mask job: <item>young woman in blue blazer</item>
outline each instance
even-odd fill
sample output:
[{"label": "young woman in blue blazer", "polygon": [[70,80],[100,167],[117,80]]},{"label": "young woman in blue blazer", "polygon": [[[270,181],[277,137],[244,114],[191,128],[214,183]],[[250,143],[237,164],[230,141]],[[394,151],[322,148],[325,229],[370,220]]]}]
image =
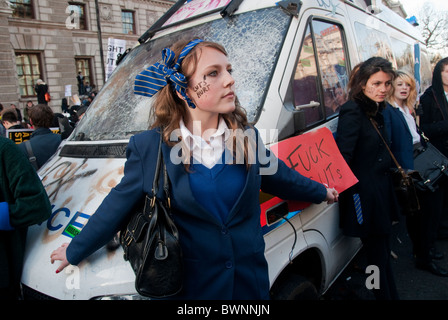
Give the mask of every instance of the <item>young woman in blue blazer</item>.
[{"label": "young woman in blue blazer", "polygon": [[[228,60],[226,51],[221,45],[197,39],[192,41],[176,43],[171,49],[165,48],[162,53],[163,62],[153,65],[136,76],[135,93],[150,96],[156,94],[153,111],[155,119],[153,129],[131,137],[127,150],[127,159],[122,180],[107,196],[79,235],[53,252],[51,256],[51,261],[62,260],[57,273],[69,264],[77,264],[109,241],[119,229],[130,213],[130,209],[151,191],[160,134],[163,135],[162,151],[171,185],[171,206],[174,220],[179,230],[179,237],[183,252],[185,272],[183,290],[174,298],[185,299],[269,299],[268,265],[264,255],[265,246],[259,218],[260,214],[259,189],[285,199],[291,199],[319,203],[326,200],[330,204],[338,199],[337,192],[309,179],[290,169],[265,148],[255,129],[249,126],[246,116],[236,97],[231,65]],[[243,135],[250,139],[239,139]]]},{"label": "young woman in blue blazer", "polygon": [[[390,148],[398,162],[405,169],[414,169],[414,149],[419,147],[423,141],[416,125],[414,108],[417,98],[416,80],[412,76],[402,71],[397,71],[397,77],[394,82],[388,101],[389,102],[383,112],[386,130],[391,142]],[[406,224],[409,235],[413,245],[413,251],[415,258],[416,267],[420,269],[427,270],[436,275],[441,276],[448,276],[448,271],[442,268],[435,263],[434,258],[441,258],[435,248],[435,241],[440,218],[443,208],[443,194],[440,188],[433,192],[429,191],[418,191],[419,200],[421,209],[418,213],[410,216],[406,216]]]}]

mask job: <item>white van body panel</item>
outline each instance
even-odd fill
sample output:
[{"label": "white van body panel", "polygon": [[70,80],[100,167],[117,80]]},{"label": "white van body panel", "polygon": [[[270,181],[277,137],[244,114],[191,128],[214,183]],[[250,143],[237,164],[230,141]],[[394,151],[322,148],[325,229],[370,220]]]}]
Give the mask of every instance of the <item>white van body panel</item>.
[{"label": "white van body panel", "polygon": [[[52,208],[52,215],[47,222],[29,228],[22,283],[37,291],[44,292],[52,297],[60,299],[89,299],[97,295],[112,294],[119,292],[134,292],[134,281],[135,277],[129,263],[124,263],[121,246],[116,251],[109,252],[104,247],[86,259],[77,267],[72,266],[63,271],[64,275],[60,276],[55,274],[56,265],[50,265],[50,254],[54,249],[71,240],[65,231],[69,224],[74,225],[78,230],[82,228],[110,190],[121,180],[125,159],[90,159],[55,157],[39,171],[42,181],[51,200]],[[64,141],[62,146],[74,143]]]}]

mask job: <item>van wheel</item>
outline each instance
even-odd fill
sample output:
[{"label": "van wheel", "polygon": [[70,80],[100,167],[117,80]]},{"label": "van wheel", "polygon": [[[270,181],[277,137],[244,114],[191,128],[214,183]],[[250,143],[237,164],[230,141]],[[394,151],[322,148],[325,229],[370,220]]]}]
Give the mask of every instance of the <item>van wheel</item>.
[{"label": "van wheel", "polygon": [[318,300],[319,297],[315,286],[310,280],[303,276],[295,274],[291,274],[284,278],[280,283],[276,284],[271,292],[273,300]]}]

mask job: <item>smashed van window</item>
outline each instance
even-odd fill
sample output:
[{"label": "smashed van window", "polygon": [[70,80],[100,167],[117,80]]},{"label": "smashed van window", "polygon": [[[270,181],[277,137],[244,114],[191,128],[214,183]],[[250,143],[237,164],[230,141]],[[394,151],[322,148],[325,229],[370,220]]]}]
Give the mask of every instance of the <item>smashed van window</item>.
[{"label": "smashed van window", "polygon": [[151,124],[149,118],[150,110],[153,99],[133,94],[135,76],[141,71],[161,59],[162,48],[169,47],[175,42],[180,39],[197,37],[221,43],[227,50],[233,67],[237,94],[242,106],[247,110],[248,120],[252,123],[256,122],[259,113],[285,36],[291,20],[290,16],[278,7],[244,13],[228,18],[222,18],[188,29],[152,40],[133,49],[115,70],[110,79],[95,99],[86,115],[78,125],[70,140],[95,141],[129,139],[132,135],[148,129]]}]

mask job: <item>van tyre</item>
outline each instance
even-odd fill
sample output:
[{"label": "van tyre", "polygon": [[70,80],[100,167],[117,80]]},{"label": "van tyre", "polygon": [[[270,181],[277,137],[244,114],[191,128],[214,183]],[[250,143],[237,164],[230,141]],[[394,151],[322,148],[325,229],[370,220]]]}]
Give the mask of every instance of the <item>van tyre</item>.
[{"label": "van tyre", "polygon": [[281,282],[275,285],[271,293],[273,300],[318,300],[319,296],[317,290],[315,286],[310,280],[303,276],[296,274],[290,274],[290,275],[281,280]]}]

